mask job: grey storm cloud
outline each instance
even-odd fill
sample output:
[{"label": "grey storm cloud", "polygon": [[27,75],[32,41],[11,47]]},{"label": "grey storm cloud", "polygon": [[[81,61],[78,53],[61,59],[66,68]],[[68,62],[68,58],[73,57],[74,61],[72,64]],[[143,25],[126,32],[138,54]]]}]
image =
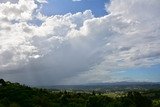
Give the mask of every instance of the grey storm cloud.
[{"label": "grey storm cloud", "polygon": [[[101,17],[95,18],[90,10],[73,14],[70,13],[63,15],[46,16],[40,13],[37,2],[42,3],[46,3],[46,0],[28,0],[27,2],[24,0],[20,0],[15,3],[15,1],[6,2],[4,0],[0,4],[0,69],[1,77],[8,80],[15,81],[32,85],[41,85],[64,84],[72,84],[96,82],[111,81],[115,81],[112,77],[112,73],[127,68],[156,65],[160,63],[160,51],[159,47],[160,43],[160,21],[159,19],[160,1],[156,0],[112,0],[110,4],[107,4],[106,9],[110,14]],[[39,26],[28,22],[36,18],[38,20],[42,21],[42,24]]]}]

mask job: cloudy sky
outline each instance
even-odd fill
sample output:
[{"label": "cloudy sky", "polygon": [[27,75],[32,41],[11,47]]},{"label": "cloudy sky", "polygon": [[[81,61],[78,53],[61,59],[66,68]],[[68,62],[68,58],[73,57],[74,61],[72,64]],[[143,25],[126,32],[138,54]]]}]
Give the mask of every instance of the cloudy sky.
[{"label": "cloudy sky", "polygon": [[160,16],[159,12],[160,8],[160,0],[81,0],[0,0],[0,78],[14,82],[18,82],[29,85],[44,85],[67,84],[77,84],[96,83],[107,82],[130,81],[141,81],[160,82]]}]

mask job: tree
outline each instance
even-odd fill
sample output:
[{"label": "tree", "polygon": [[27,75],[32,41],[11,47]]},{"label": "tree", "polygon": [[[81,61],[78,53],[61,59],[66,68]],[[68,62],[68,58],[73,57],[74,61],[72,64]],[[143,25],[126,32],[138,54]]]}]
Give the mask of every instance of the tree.
[{"label": "tree", "polygon": [[91,96],[88,98],[87,107],[107,107],[108,104],[109,106],[109,102],[110,104],[113,100],[113,99],[107,96]]},{"label": "tree", "polygon": [[5,86],[6,84],[6,82],[2,79],[0,79],[0,84],[1,86]]},{"label": "tree", "polygon": [[141,93],[137,92],[129,92],[127,96],[127,98],[128,98],[135,103],[136,107],[151,107],[152,103],[152,101],[146,97],[141,95]]}]

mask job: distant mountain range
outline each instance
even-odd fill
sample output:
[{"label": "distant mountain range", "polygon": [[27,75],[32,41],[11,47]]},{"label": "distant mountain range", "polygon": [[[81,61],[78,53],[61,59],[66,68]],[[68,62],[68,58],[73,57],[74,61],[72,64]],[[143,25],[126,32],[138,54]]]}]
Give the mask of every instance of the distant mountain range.
[{"label": "distant mountain range", "polygon": [[111,90],[115,90],[115,89],[117,90],[122,89],[120,90],[129,89],[160,89],[160,82],[131,82],[121,81],[123,82],[118,82],[108,83],[110,82],[106,83],[108,82],[104,83],[92,83],[88,84],[76,85],[60,85],[46,86],[38,87],[41,88],[53,89],[68,90],[93,90],[97,89],[102,90],[110,89]]},{"label": "distant mountain range", "polygon": [[124,81],[120,82],[112,82],[98,83],[90,83],[85,85],[102,85],[106,86],[107,85],[111,86],[124,85],[160,85],[160,82],[131,82]]}]

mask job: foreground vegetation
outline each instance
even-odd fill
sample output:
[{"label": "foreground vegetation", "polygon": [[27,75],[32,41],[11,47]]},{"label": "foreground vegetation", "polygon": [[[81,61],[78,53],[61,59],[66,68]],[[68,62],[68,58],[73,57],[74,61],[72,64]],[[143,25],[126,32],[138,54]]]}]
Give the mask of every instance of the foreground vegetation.
[{"label": "foreground vegetation", "polygon": [[110,97],[106,94],[95,93],[94,91],[91,93],[78,93],[63,91],[55,92],[44,89],[32,88],[27,86],[21,85],[18,83],[5,82],[5,81],[1,79],[0,82],[0,107],[160,107],[160,90],[152,90],[140,92],[132,91],[126,93],[125,95],[116,97]]}]

